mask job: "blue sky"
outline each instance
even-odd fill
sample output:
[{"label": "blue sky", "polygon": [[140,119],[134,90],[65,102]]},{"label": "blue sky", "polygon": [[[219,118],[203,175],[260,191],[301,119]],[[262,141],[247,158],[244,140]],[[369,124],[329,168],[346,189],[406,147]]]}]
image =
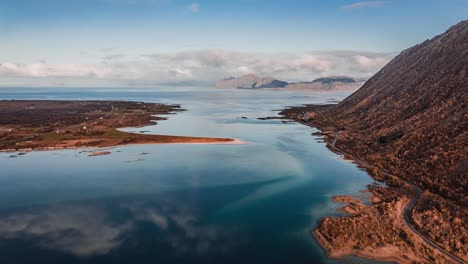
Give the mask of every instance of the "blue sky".
[{"label": "blue sky", "polygon": [[[365,1],[341,0],[202,0],[196,1],[174,0],[1,0],[0,5],[0,64],[1,85],[32,85],[36,83],[46,85],[118,85],[163,83],[194,80],[209,81],[224,77],[219,75],[235,75],[254,70],[263,74],[277,74],[288,80],[308,79],[329,74],[371,75],[398,52],[443,32],[452,25],[468,17],[468,0],[437,0],[415,1],[399,0]],[[297,64],[281,65],[282,60],[295,60]],[[359,60],[367,67],[353,71],[352,67],[359,67]],[[350,63],[347,67],[333,66],[339,62]],[[273,61],[276,68],[269,71],[268,66]],[[213,69],[205,69],[211,65]]]}]

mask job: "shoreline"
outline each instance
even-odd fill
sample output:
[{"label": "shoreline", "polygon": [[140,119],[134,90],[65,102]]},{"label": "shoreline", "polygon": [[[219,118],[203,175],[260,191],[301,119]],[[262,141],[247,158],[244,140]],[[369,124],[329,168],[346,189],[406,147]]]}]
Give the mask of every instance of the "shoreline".
[{"label": "shoreline", "polygon": [[96,149],[111,148],[127,146],[140,145],[160,145],[164,144],[177,145],[238,145],[251,144],[248,142],[233,138],[227,141],[219,140],[219,138],[199,138],[202,139],[213,139],[213,141],[199,142],[179,141],[181,142],[148,142],[134,143],[114,145],[98,146],[91,146],[69,147],[44,147],[33,149],[28,148],[24,149],[1,149],[0,153],[29,152],[36,151],[42,151],[65,150],[77,150]]},{"label": "shoreline", "polygon": [[[327,241],[325,237],[317,230],[313,230],[312,229],[311,234],[321,247],[324,251],[327,257],[327,258],[336,259],[342,259],[349,256],[356,256],[358,257],[376,261],[393,262],[399,263],[398,262],[398,258],[390,257],[376,257],[375,255],[367,254],[360,252],[354,252],[350,254],[348,253],[344,253],[332,255],[327,251],[327,248],[332,248],[329,241]],[[324,244],[325,244],[329,245],[328,247],[324,246]]]},{"label": "shoreline", "polygon": [[178,111],[184,111],[177,105],[171,105],[126,101],[88,101],[72,100],[68,101],[60,100],[0,100],[0,152],[35,151],[40,151],[68,149],[95,148],[113,147],[138,144],[245,144],[238,139],[226,138],[202,137],[159,135],[135,133],[121,130],[132,128],[139,128],[150,125],[155,125],[160,120],[164,120],[168,118],[158,116],[172,114]]},{"label": "shoreline", "polygon": [[[358,206],[357,210],[354,203],[350,201],[336,201],[333,196],[334,203],[345,204],[337,210],[347,213],[345,216],[335,217],[324,217],[318,221],[311,233],[328,257],[337,259],[352,255],[378,261],[396,261],[400,263],[411,263],[415,261],[419,263],[465,263],[456,256],[452,255],[438,246],[414,229],[411,217],[405,214],[411,213],[420,196],[421,189],[412,184],[383,170],[375,169],[372,165],[350,154],[335,146],[338,138],[338,132],[329,130],[330,126],[341,130],[345,130],[320,113],[332,105],[307,105],[300,107],[293,107],[282,111],[280,115],[318,130],[314,135],[322,137],[327,146],[331,151],[343,156],[343,159],[348,160],[365,169],[374,180],[385,182],[388,186],[384,187],[387,191],[377,191],[375,187],[368,186],[364,191],[369,191],[374,198],[370,199],[371,205]],[[393,221],[406,223],[396,229],[404,232],[406,238],[398,238],[404,243],[391,243],[371,246],[373,240],[380,240],[369,237],[366,242],[357,244],[367,246],[363,248],[357,245],[353,246],[348,242],[335,243],[344,237],[350,240],[355,236],[360,237],[366,234],[370,236],[374,227],[368,223],[384,215],[392,220],[387,228],[391,230]],[[386,192],[390,192],[390,196],[394,196],[391,203],[398,204],[407,199],[404,209],[390,206],[381,206],[381,200],[388,198]],[[313,121],[317,114],[328,125],[324,126]],[[397,250],[391,254],[384,255],[384,248],[392,248]],[[360,215],[374,213],[374,219],[367,219]],[[338,229],[353,227],[347,233]],[[409,186],[416,194],[407,194]],[[430,259],[417,250],[425,250]],[[405,246],[401,247],[406,242],[411,241],[409,247]],[[308,111],[314,111],[310,117]],[[380,219],[383,223],[389,219]],[[385,228],[379,235],[386,232]],[[395,180],[399,183],[389,183]],[[380,223],[373,223],[379,226]],[[325,234],[330,238],[326,239]]]}]

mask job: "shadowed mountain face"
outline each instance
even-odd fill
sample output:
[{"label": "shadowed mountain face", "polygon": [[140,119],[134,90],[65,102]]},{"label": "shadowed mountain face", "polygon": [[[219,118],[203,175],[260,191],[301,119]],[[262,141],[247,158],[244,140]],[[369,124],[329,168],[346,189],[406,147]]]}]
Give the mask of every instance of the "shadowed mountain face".
[{"label": "shadowed mountain face", "polygon": [[312,83],[314,83],[318,82],[324,84],[329,84],[335,82],[349,83],[353,83],[357,81],[356,80],[352,78],[346,77],[325,77],[323,78],[319,78],[312,81]]},{"label": "shadowed mountain face", "polygon": [[341,125],[365,138],[370,152],[374,152],[383,158],[386,167],[403,170],[406,178],[412,180],[435,193],[455,201],[467,203],[468,178],[466,173],[468,160],[467,138],[468,128],[467,108],[468,96],[468,21],[464,21],[449,29],[447,32],[404,51],[368,81],[360,89],[340,103],[326,112]]},{"label": "shadowed mountain face", "polygon": [[[454,111],[465,106],[462,104],[444,104],[454,101],[460,102],[467,93],[468,43],[468,21],[464,21],[451,28],[445,33],[406,50],[394,59],[380,71],[365,83],[363,87],[332,109],[330,113],[359,127],[380,123],[386,127],[394,125],[398,122],[409,120],[416,118],[432,118],[429,114],[435,110],[445,110],[446,114],[453,113],[459,116],[464,112]],[[378,115],[369,115],[369,111]],[[355,119],[359,122],[351,122]]]},{"label": "shadowed mountain face", "polygon": [[462,246],[468,239],[468,111],[468,20],[461,22],[442,34],[404,51],[370,79],[357,91],[337,105],[311,106],[295,109],[299,113],[309,112],[309,121],[325,129],[338,131],[339,139],[335,145],[347,152],[367,161],[372,165],[371,169],[377,176],[380,169],[389,171],[419,186],[424,192],[422,198],[416,205],[412,214],[412,220],[420,231],[448,251],[468,260],[468,249]]}]

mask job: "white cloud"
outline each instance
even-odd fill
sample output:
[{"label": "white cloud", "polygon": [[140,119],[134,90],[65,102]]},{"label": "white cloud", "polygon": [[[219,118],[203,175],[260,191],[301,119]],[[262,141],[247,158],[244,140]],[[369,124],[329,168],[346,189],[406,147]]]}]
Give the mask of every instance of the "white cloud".
[{"label": "white cloud", "polygon": [[98,66],[87,65],[77,64],[48,64],[43,61],[39,62],[35,62],[27,64],[20,64],[7,62],[3,63],[0,63],[0,76],[12,76],[35,77],[91,77],[102,78],[108,74],[109,74],[111,70],[104,67]]},{"label": "white cloud", "polygon": [[387,2],[385,1],[360,1],[362,2],[358,2],[351,4],[342,6],[343,9],[349,10],[365,8],[372,8],[381,6],[385,4]]},{"label": "white cloud", "polygon": [[288,81],[307,81],[321,76],[338,75],[347,75],[355,77],[368,77],[381,69],[396,53],[379,53],[352,51],[330,51],[310,52],[302,54],[272,53],[251,53],[222,50],[195,50],[175,53],[158,53],[148,54],[137,57],[132,57],[121,54],[112,54],[93,64],[55,64],[42,61],[23,64],[11,62],[0,62],[0,85],[55,85],[59,83],[69,86],[87,86],[104,85],[127,86],[152,86],[157,84],[197,82],[212,83],[227,76],[236,76],[251,73],[266,76],[271,76]]},{"label": "white cloud", "polygon": [[103,57],[103,60],[116,60],[121,59],[125,57],[125,55],[121,54],[109,54],[111,55],[107,55]]},{"label": "white cloud", "polygon": [[375,58],[370,58],[366,56],[360,55],[355,55],[354,58],[359,66],[360,66],[362,70],[367,71],[373,71],[374,69],[379,68],[383,65],[384,65],[388,62],[386,58],[379,57]]},{"label": "white cloud", "polygon": [[193,3],[187,6],[187,10],[188,10],[193,13],[198,13],[200,10],[200,5],[197,3]]}]

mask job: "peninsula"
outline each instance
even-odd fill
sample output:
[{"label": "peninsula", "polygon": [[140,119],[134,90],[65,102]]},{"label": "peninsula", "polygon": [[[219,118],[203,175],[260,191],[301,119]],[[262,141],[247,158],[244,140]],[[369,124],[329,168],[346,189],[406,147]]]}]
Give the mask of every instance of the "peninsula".
[{"label": "peninsula", "polygon": [[130,127],[140,127],[154,124],[158,120],[166,119],[158,116],[172,113],[183,110],[177,105],[168,105],[152,103],[121,101],[63,101],[41,100],[2,100],[0,104],[0,151],[35,150],[60,149],[86,147],[104,147],[133,144],[178,143],[235,143],[234,139],[224,138],[214,138],[161,135],[152,135],[124,132],[117,128]]}]

